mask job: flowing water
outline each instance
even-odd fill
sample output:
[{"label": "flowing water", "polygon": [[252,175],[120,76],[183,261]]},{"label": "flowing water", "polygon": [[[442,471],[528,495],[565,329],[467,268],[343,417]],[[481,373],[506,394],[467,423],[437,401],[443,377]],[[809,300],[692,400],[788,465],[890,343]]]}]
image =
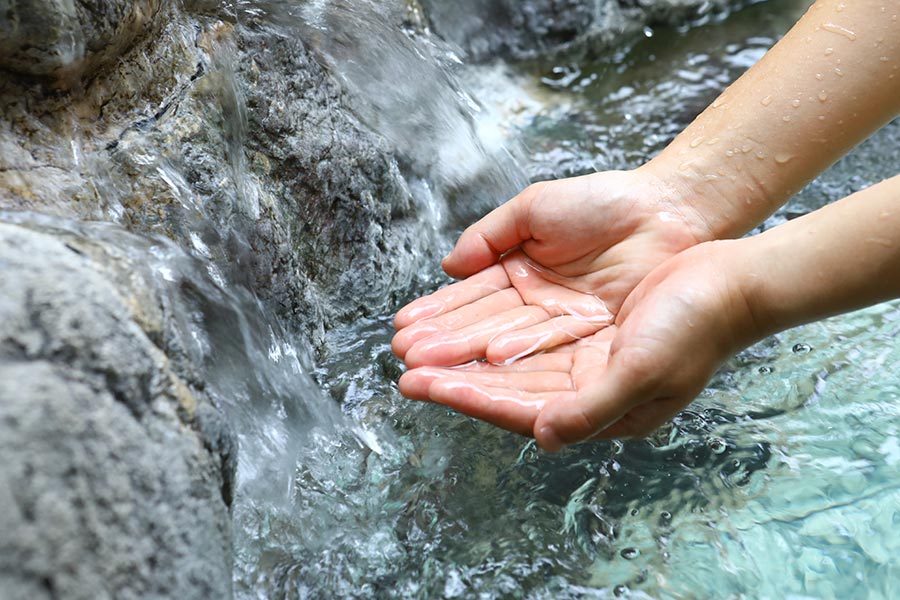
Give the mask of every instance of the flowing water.
[{"label": "flowing water", "polygon": [[[745,351],[725,366],[694,405],[648,440],[581,445],[555,456],[540,452],[532,442],[434,406],[403,399],[394,385],[402,367],[390,352],[390,311],[333,330],[318,354],[201,256],[192,257],[170,242],[138,240],[102,226],[68,226],[44,221],[30,226],[61,229],[123,248],[148,281],[155,281],[176,319],[173,334],[239,435],[235,503],[235,593],[240,598],[360,598],[855,597],[892,597],[900,563],[895,525],[900,519],[900,389],[899,304],[892,303],[786,332]],[[376,14],[385,3],[317,0],[299,4],[235,2],[228,9],[301,31],[349,91],[358,116],[403,151],[405,174],[430,219],[420,225],[437,247],[449,247],[457,224],[507,197],[528,179],[566,176],[598,169],[634,167],[651,157],[787,29],[809,2],[790,0],[765,2],[724,20],[685,30],[652,30],[610,54],[560,65],[464,66],[451,50],[420,34],[421,23],[411,17],[404,32]],[[857,188],[886,176],[900,145],[896,124],[807,189],[766,226],[814,208],[848,185]],[[446,282],[429,256],[408,267],[418,274],[420,294]]]}]

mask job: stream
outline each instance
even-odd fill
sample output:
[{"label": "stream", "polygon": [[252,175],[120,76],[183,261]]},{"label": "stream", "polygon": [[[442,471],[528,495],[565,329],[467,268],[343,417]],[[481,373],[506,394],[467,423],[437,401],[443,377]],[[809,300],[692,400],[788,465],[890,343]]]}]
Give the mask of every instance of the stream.
[{"label": "stream", "polygon": [[[554,456],[541,452],[532,442],[433,405],[405,400],[395,386],[403,366],[390,352],[393,305],[325,333],[325,343],[317,349],[282,325],[262,304],[171,245],[157,243],[143,268],[174,285],[167,288],[186,349],[202,367],[207,393],[224,409],[239,441],[234,505],[235,545],[234,586],[238,598],[512,598],[853,597],[863,588],[876,597],[891,597],[900,567],[900,541],[895,532],[900,515],[900,379],[895,365],[900,364],[900,304],[890,303],[789,331],[764,341],[731,359],[692,406],[647,440],[584,444]],[[650,28],[624,46],[599,56],[559,63],[465,65],[452,48],[410,31],[400,31],[379,15],[384,3],[315,0],[279,10],[238,1],[233,9],[291,33],[300,31],[344,87],[359,118],[400,150],[405,176],[422,211],[421,234],[431,248],[407,265],[408,300],[448,282],[435,263],[465,224],[533,180],[637,166],[650,158],[786,31],[810,3],[798,0],[774,0],[682,29]],[[763,225],[770,227],[893,173],[900,148],[900,126],[895,122],[829,171]]]}]

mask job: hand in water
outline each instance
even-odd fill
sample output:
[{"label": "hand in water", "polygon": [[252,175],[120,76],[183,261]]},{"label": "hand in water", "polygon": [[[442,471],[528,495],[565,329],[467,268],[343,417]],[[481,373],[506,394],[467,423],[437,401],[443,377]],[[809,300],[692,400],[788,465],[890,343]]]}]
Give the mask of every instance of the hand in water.
[{"label": "hand in water", "polygon": [[664,262],[641,281],[619,311],[615,323],[586,338],[558,346],[549,351],[505,365],[476,362],[456,367],[424,367],[410,370],[401,377],[399,387],[405,396],[442,403],[463,413],[525,435],[533,435],[544,449],[557,450],[563,445],[595,437],[605,438],[647,435],[678,412],[700,393],[715,370],[725,359],[757,337],[757,326],[740,290],[722,261],[722,249],[734,242],[715,242],[698,245]]},{"label": "hand in water", "polygon": [[577,340],[590,338],[613,323],[628,294],[652,269],[679,251],[712,238],[702,220],[644,167],[630,172],[608,172],[535,185],[467,229],[442,265],[449,275],[466,279],[409,304],[398,313],[394,322],[399,331],[393,341],[393,350],[410,367],[455,365],[481,358],[499,364]]}]

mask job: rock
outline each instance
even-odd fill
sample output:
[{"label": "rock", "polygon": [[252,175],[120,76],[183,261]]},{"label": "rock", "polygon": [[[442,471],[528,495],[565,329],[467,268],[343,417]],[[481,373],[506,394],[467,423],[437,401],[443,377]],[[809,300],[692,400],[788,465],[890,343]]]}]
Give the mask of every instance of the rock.
[{"label": "rock", "polygon": [[92,0],[76,2],[57,0],[0,0],[0,66],[30,75],[75,79],[84,72],[122,54],[138,39],[147,33],[161,4],[161,0]]},{"label": "rock", "polygon": [[747,0],[505,0],[446,2],[439,0],[421,0],[433,28],[441,36],[459,46],[471,61],[482,62],[498,57],[526,60],[588,50],[596,51],[611,48],[649,25],[672,25],[701,20],[749,4]]},{"label": "rock", "polygon": [[[166,236],[216,264],[226,278],[245,284],[291,324],[319,341],[328,325],[394,304],[412,280],[412,262],[435,246],[418,224],[421,205],[411,194],[390,145],[359,122],[345,105],[342,90],[313,58],[298,36],[288,37],[264,20],[236,19],[206,3],[187,3],[197,12],[186,12],[170,3],[156,11],[155,35],[137,40],[132,50],[81,82],[83,89],[49,95],[39,81],[10,77],[0,82],[0,207],[33,210],[72,218],[116,221],[134,232]],[[98,3],[90,31],[120,31],[112,25],[129,19],[114,3]]]},{"label": "rock", "polygon": [[[0,414],[0,495],[6,508],[0,515],[0,589],[4,598],[226,598],[231,592],[231,527],[229,509],[234,466],[231,434],[217,428],[216,412],[200,388],[189,383],[191,374],[184,361],[169,361],[165,317],[138,270],[98,242],[43,233],[20,226],[0,223]],[[130,280],[133,289],[113,283]]]}]

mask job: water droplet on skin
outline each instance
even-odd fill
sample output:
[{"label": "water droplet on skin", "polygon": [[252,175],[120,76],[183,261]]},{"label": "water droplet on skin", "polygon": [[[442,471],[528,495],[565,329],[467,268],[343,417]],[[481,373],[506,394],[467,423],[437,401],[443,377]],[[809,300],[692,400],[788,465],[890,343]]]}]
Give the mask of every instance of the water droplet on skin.
[{"label": "water droplet on skin", "polygon": [[824,54],[827,56],[832,55],[834,51],[833,48],[829,47],[825,49]]},{"label": "water droplet on skin", "polygon": [[826,102],[828,98],[827,92],[823,90],[818,93],[818,98],[820,102]]},{"label": "water droplet on skin", "polygon": [[733,157],[734,155],[734,151],[732,150],[727,150],[726,153],[725,153],[727,157]]},{"label": "water droplet on skin", "polygon": [[820,73],[818,73],[815,75],[816,79],[820,81],[824,79],[824,75]]},{"label": "water droplet on skin", "polygon": [[844,3],[840,3],[839,5],[838,3],[837,9],[836,7],[837,12],[841,12],[845,9],[845,5]]},{"label": "water droplet on skin", "polygon": [[718,98],[713,102],[712,107],[713,108],[719,108],[724,102],[720,99],[722,98]]},{"label": "water droplet on skin", "polygon": [[812,351],[812,347],[807,344],[803,343],[798,343],[793,346],[792,352],[796,354],[807,354]]},{"label": "water droplet on skin", "polygon": [[706,144],[711,146],[716,144],[719,142],[719,138],[715,137],[717,138],[713,138],[706,142]]},{"label": "water droplet on skin", "polygon": [[640,551],[636,548],[625,548],[620,552],[621,556],[627,560],[632,560],[636,558],[640,555]]},{"label": "water droplet on skin", "polygon": [[714,454],[719,455],[725,452],[727,448],[726,442],[720,438],[711,438],[708,443],[710,449]]},{"label": "water droplet on skin", "polygon": [[780,153],[775,155],[774,159],[776,163],[782,165],[787,163],[796,157],[793,155]]},{"label": "water droplet on skin", "polygon": [[788,115],[784,115],[781,119],[785,122],[789,122],[791,121],[791,117]]},{"label": "water droplet on skin", "polygon": [[794,99],[791,103],[792,107],[795,108],[799,108],[801,104],[801,101],[798,99]]},{"label": "water droplet on skin", "polygon": [[841,77],[843,77],[844,73],[843,72],[840,68],[836,67],[834,70],[835,74]]},{"label": "water droplet on skin", "polygon": [[817,120],[824,121],[826,120],[826,116],[824,115],[820,115]]},{"label": "water droplet on skin", "polygon": [[768,95],[761,100],[761,104],[764,106],[769,106],[774,98],[770,95]]},{"label": "water droplet on skin", "polygon": [[766,154],[763,152],[760,151],[755,154],[755,155],[757,159],[762,160],[766,158]]},{"label": "water droplet on skin", "polygon": [[690,146],[691,148],[695,148],[702,144],[705,138],[702,136],[695,138],[690,142]]},{"label": "water droplet on skin", "polygon": [[854,32],[839,25],[832,23],[825,23],[822,25],[822,29],[842,36],[846,38],[851,41],[856,41],[857,36]]},{"label": "water droplet on skin", "polygon": [[881,56],[879,60],[882,62],[888,62],[889,58],[886,56]]},{"label": "water droplet on skin", "polygon": [[744,145],[741,148],[741,152],[745,154],[750,152],[752,149],[752,147],[749,143]]}]

